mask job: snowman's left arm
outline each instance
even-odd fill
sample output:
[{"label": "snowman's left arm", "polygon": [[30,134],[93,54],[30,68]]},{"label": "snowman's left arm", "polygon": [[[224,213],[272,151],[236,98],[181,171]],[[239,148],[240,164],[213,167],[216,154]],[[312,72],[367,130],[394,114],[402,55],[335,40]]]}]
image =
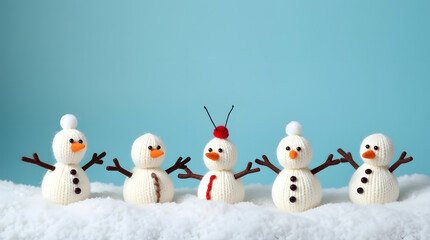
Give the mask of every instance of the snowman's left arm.
[{"label": "snowman's left arm", "polygon": [[326,168],[330,166],[339,164],[340,162],[340,160],[338,159],[333,160],[333,154],[330,154],[325,162],[321,165],[311,170],[311,173],[314,174],[315,174]]},{"label": "snowman's left arm", "polygon": [[92,159],[86,164],[81,168],[85,171],[94,164],[103,164],[103,160],[101,160],[105,155],[106,157],[106,152],[103,152],[99,155],[98,156],[95,152],[93,155]]},{"label": "snowman's left arm", "polygon": [[389,169],[390,172],[393,172],[395,170],[402,164],[409,162],[413,160],[413,157],[410,157],[406,158],[404,157],[408,154],[405,152],[403,152],[398,160],[398,161],[395,162]]},{"label": "snowman's left arm", "polygon": [[258,172],[260,171],[260,168],[251,169],[252,165],[252,162],[249,162],[245,170],[241,171],[242,172],[237,173],[234,175],[235,179],[238,179],[248,174]]},{"label": "snowman's left arm", "polygon": [[189,157],[188,156],[185,160],[181,161],[182,159],[182,157],[179,157],[178,159],[173,166],[172,166],[166,170],[165,171],[169,174],[178,169],[184,169],[186,168],[186,164],[192,159]]}]

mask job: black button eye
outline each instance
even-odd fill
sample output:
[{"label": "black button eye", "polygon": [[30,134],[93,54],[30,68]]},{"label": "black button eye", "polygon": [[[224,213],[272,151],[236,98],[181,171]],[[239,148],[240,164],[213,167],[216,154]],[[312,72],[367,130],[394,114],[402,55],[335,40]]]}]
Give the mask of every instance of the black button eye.
[{"label": "black button eye", "polygon": [[218,150],[219,153],[223,152],[223,151],[220,147]]},{"label": "black button eye", "polygon": [[287,151],[290,151],[291,148],[288,146],[286,148]]},{"label": "black button eye", "polygon": [[365,147],[367,149],[371,148],[369,147],[371,146],[367,144]]},{"label": "black button eye", "polygon": [[75,141],[73,139],[69,139],[69,142],[72,143]]},{"label": "black button eye", "polygon": [[153,147],[151,145],[147,147],[149,148],[147,149],[152,150]]},{"label": "black button eye", "polygon": [[157,150],[161,149],[161,146],[159,144],[157,147]]},{"label": "black button eye", "polygon": [[79,140],[78,142],[82,144],[83,142],[83,140]]},{"label": "black button eye", "polygon": [[374,150],[378,150],[380,148],[378,146],[374,146]]},{"label": "black button eye", "polygon": [[301,151],[301,147],[297,147],[296,149],[297,151]]},{"label": "black button eye", "polygon": [[208,152],[212,152],[213,150],[214,149],[210,148],[209,147]]}]

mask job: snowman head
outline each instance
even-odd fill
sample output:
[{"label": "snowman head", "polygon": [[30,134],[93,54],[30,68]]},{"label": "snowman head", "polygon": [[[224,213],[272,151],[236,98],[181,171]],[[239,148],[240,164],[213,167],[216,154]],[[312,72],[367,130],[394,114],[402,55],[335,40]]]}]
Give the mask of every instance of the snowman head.
[{"label": "snowman head", "polygon": [[364,162],[371,165],[380,166],[387,166],[392,159],[394,155],[394,146],[391,140],[386,136],[380,133],[376,133],[369,136],[364,139],[361,145],[360,150],[360,154]]},{"label": "snowman head", "polygon": [[231,170],[237,162],[237,151],[235,146],[232,142],[227,139],[218,138],[214,138],[206,145],[203,154],[204,162],[207,168],[211,170]]},{"label": "snowman head", "polygon": [[148,133],[141,136],[135,140],[132,147],[131,156],[134,163],[136,167],[141,168],[150,168],[159,167],[165,159],[165,148],[164,144],[158,136]]},{"label": "snowman head", "polygon": [[210,141],[205,147],[203,154],[204,162],[207,168],[214,171],[219,170],[231,170],[237,162],[237,151],[235,146],[232,142],[227,139],[229,136],[229,132],[227,128],[227,125],[230,114],[234,107],[233,105],[227,117],[225,125],[223,127],[222,125],[217,127],[213,121],[208,109],[204,107],[212,123],[215,128],[213,134],[215,138]]},{"label": "snowman head", "polygon": [[302,128],[301,124],[295,121],[293,121],[288,124],[286,128],[286,132],[288,136],[282,139],[279,144],[277,148],[277,156],[278,160],[283,167],[291,169],[304,168],[308,166],[311,161],[313,153],[311,145],[307,139],[301,136]]},{"label": "snowman head", "polygon": [[61,163],[68,164],[76,164],[80,162],[83,158],[86,152],[87,148],[87,141],[83,133],[75,129],[77,126],[77,119],[74,115],[70,114],[66,114],[60,119],[60,124],[63,129],[55,135],[52,146],[54,155],[57,161]]}]

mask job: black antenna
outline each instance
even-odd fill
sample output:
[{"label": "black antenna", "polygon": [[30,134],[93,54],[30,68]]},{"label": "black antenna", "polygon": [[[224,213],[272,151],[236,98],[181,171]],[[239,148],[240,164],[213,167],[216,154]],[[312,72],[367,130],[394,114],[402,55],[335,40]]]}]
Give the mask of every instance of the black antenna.
[{"label": "black antenna", "polygon": [[227,125],[230,114],[232,111],[234,107],[234,105],[232,105],[232,107],[229,113],[228,114],[225,125],[223,126],[227,127]]},{"label": "black antenna", "polygon": [[216,129],[216,125],[212,119],[212,118],[207,108],[206,107],[205,105],[204,108],[206,111],[210,119],[213,124],[215,129]]}]

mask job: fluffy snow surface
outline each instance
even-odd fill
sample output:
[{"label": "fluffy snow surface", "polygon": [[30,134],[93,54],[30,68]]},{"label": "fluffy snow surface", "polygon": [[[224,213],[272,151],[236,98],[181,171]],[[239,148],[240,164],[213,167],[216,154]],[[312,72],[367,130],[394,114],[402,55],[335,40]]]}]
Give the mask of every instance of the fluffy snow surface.
[{"label": "fluffy snow surface", "polygon": [[423,175],[400,176],[400,198],[398,202],[381,205],[361,206],[353,204],[349,201],[347,188],[323,190],[323,201],[321,206],[302,213],[292,214],[278,211],[272,202],[271,195],[271,186],[259,185],[246,186],[246,197],[245,202],[233,205],[222,202],[201,200],[196,197],[196,189],[177,189],[172,203],[135,206],[125,203],[122,199],[122,188],[111,184],[92,183],[92,194],[90,199],[65,206],[56,205],[43,198],[39,187],[16,184],[8,181],[0,181],[0,239],[208,239],[430,239],[430,177]]}]

